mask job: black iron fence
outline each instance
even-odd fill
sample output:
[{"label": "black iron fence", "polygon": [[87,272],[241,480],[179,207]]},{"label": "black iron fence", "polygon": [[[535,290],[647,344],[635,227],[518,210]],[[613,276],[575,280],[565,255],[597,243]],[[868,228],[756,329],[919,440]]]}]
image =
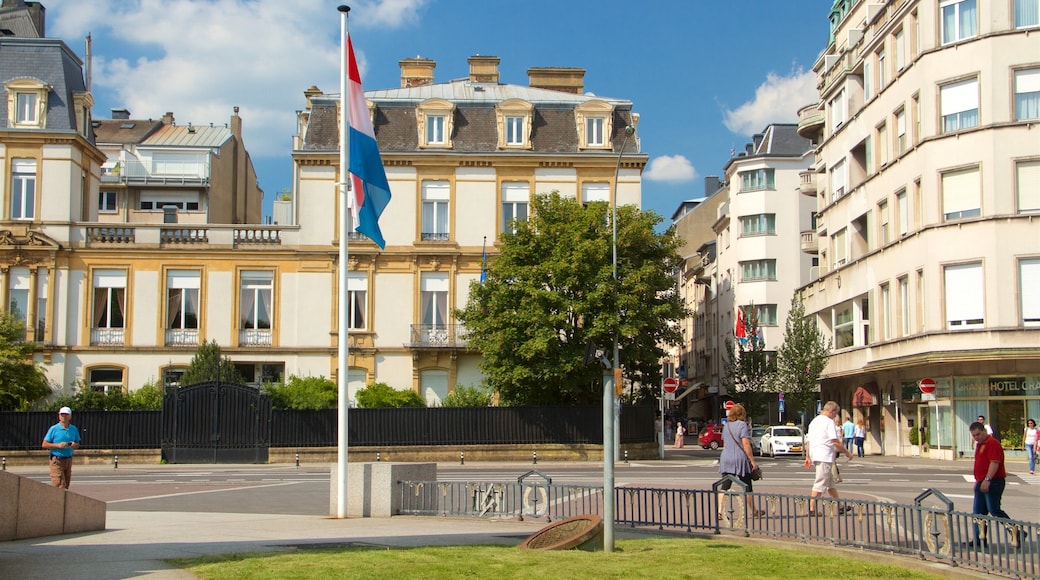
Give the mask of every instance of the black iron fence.
[{"label": "black iron fence", "polygon": [[[409,446],[413,445],[518,444],[597,444],[602,442],[602,406],[582,406],[578,407],[498,407],[450,408],[350,409],[348,415],[348,434],[351,444],[359,446],[378,445]],[[75,411],[72,422],[80,430],[84,448],[107,449],[159,449],[162,441],[163,417],[162,411]],[[270,447],[324,447],[337,445],[338,410],[315,411],[273,410],[268,426]],[[34,450],[39,448],[48,428],[57,421],[54,412],[1,412],[0,417],[0,450]],[[621,443],[653,442],[654,406],[625,406],[622,410],[619,429]]]},{"label": "black iron fence", "polygon": [[[745,493],[741,482],[731,478],[732,491],[721,491],[719,480],[709,489],[670,489],[621,486],[615,489],[615,525],[718,534],[727,533],[814,544],[847,546],[916,556],[927,560],[1019,578],[1040,578],[1040,524],[953,511],[953,503],[935,488],[923,492],[910,505],[866,500],[819,498],[791,494]],[[532,471],[511,482],[399,481],[399,514],[509,519],[542,518],[553,521],[586,514],[602,514],[603,486],[556,484],[542,472]]]}]

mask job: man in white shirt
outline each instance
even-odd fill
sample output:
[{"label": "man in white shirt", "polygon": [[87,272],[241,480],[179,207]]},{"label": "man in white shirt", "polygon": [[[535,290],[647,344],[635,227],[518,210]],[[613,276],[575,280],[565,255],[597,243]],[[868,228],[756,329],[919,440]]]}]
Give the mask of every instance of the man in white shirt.
[{"label": "man in white shirt", "polygon": [[993,430],[990,424],[986,423],[985,416],[981,415],[977,417],[977,422],[983,424],[985,430],[988,435],[993,436]]},{"label": "man in white shirt", "polygon": [[[851,462],[853,454],[841,441],[835,421],[840,409],[837,403],[829,400],[822,408],[821,412],[809,425],[806,440],[806,447],[807,451],[804,468],[809,469],[815,465],[815,479],[812,489],[808,515],[816,515],[816,498],[826,492],[835,500],[839,497],[833,481],[832,468],[836,460],[836,453],[843,452]],[[839,513],[844,513],[845,507],[839,507]]]}]

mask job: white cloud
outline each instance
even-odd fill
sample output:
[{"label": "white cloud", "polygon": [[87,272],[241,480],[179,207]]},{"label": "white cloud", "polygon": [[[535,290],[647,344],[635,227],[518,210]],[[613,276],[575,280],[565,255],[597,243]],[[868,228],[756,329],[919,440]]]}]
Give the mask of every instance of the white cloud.
[{"label": "white cloud", "polygon": [[694,179],[697,174],[695,169],[688,159],[681,155],[667,156],[669,155],[663,155],[657,157],[650,161],[648,169],[644,171],[643,176],[646,179],[651,181],[680,182],[690,181]]},{"label": "white cloud", "polygon": [[818,100],[818,94],[815,86],[817,78],[813,71],[804,71],[800,66],[784,77],[770,71],[765,81],[757,87],[754,99],[741,105],[734,110],[724,110],[724,124],[732,132],[744,135],[751,135],[762,130],[771,123],[785,123],[797,121],[797,111],[802,107]]},{"label": "white cloud", "polygon": [[[326,2],[286,2],[282,0],[138,0],[134,1],[94,0],[62,3],[49,10],[48,34],[68,39],[83,38],[90,31],[94,40],[92,85],[96,96],[105,92],[116,107],[126,107],[135,118],[158,118],[167,111],[174,112],[177,124],[227,124],[234,106],[240,107],[246,144],[254,158],[286,155],[291,136],[297,132],[294,111],[304,107],[303,90],[315,84],[327,93],[338,93],[340,60],[339,18],[334,5]],[[415,21],[427,0],[352,1],[350,27],[395,28]],[[359,50],[358,60],[364,76],[365,57]],[[106,110],[97,110],[97,117],[106,117]]]}]

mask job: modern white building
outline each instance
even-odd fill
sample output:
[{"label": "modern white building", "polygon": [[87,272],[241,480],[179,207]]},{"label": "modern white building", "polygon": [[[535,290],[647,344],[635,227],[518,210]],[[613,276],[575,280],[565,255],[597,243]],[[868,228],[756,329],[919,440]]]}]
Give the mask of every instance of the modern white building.
[{"label": "modern white building", "polygon": [[[918,453],[946,459],[972,456],[974,448],[967,426],[984,414],[1012,457],[1026,418],[1040,416],[1040,169],[1040,9],[1037,0],[906,0],[877,2],[837,0],[831,9],[831,41],[815,64],[819,101],[800,110],[799,133],[817,143],[814,169],[802,191],[816,200],[820,275],[801,290],[807,310],[834,341],[834,350],[821,382],[823,399],[834,399],[868,423],[868,452],[907,455]],[[925,378],[935,379],[936,392],[923,395],[918,384]],[[909,429],[922,434],[919,446],[910,447]]]}]

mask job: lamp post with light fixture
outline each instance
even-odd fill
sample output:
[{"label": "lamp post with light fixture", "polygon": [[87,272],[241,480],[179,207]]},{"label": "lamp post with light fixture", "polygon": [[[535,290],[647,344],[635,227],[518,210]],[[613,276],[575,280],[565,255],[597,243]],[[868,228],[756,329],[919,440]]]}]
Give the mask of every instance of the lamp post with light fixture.
[{"label": "lamp post with light fixture", "polygon": [[[612,552],[614,547],[615,497],[615,487],[614,474],[616,421],[617,417],[615,391],[620,385],[621,378],[619,358],[619,334],[620,312],[617,311],[618,320],[615,328],[611,367],[604,375],[603,416],[604,509],[603,513],[604,529],[604,552]],[[629,139],[635,134],[635,127],[629,124],[624,130],[625,135],[616,161],[611,208],[612,240],[612,281],[615,298],[615,309],[618,295],[617,209],[618,179],[622,158]]]}]

